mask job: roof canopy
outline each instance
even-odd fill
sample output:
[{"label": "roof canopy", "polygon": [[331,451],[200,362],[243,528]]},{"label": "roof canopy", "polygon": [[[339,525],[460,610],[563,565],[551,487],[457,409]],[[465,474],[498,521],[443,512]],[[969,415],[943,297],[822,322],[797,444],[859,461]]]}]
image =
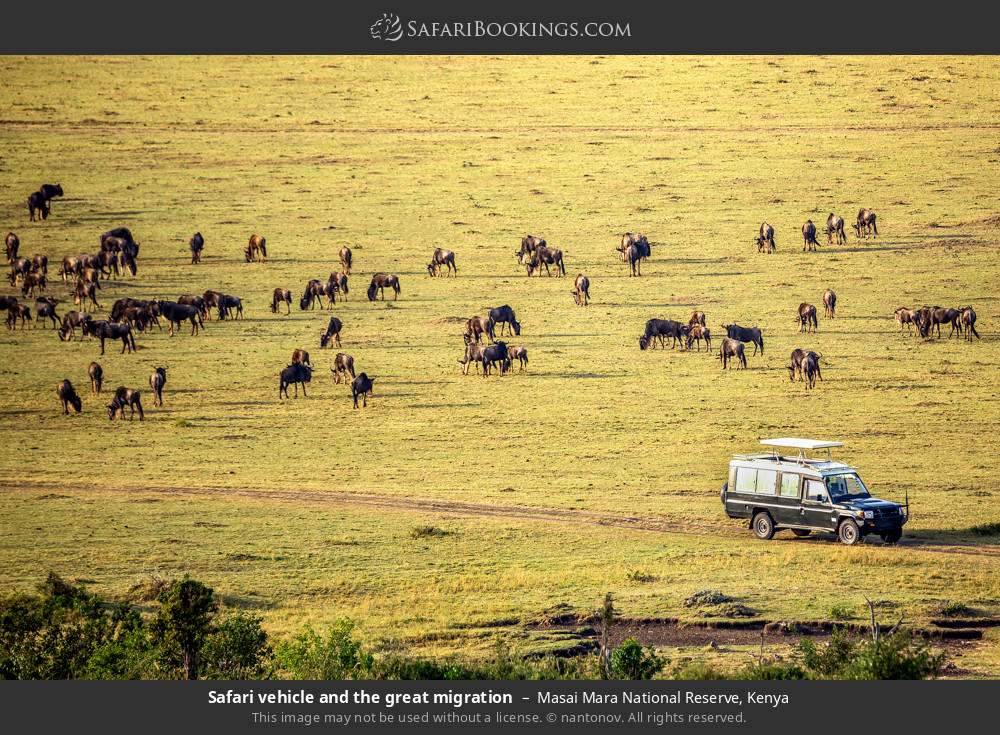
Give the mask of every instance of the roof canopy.
[{"label": "roof canopy", "polygon": [[782,448],[791,448],[801,450],[811,450],[836,447],[842,447],[844,442],[806,439],[800,438],[774,438],[759,441],[761,445]]}]

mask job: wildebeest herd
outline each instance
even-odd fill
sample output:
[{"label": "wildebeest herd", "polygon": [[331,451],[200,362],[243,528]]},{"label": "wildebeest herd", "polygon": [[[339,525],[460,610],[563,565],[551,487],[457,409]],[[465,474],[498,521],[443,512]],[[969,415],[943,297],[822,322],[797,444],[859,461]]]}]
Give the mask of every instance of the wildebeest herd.
[{"label": "wildebeest herd", "polygon": [[[219,321],[243,319],[245,309],[241,297],[209,289],[200,294],[182,294],[174,300],[121,298],[113,302],[108,319],[96,319],[102,282],[137,275],[140,246],[128,227],[117,227],[100,235],[98,251],[63,257],[58,273],[77,309],[59,315],[60,299],[48,295],[48,257],[39,253],[27,258],[19,254],[20,238],[12,231],[5,236],[5,255],[10,268],[8,279],[12,288],[20,288],[22,298],[34,298],[34,327],[55,328],[61,341],[74,341],[79,328],[81,337],[100,341],[102,356],[107,341],[122,341],[122,353],[137,351],[136,335],[167,324],[169,336],[188,323],[191,337],[197,335],[214,314]],[[483,377],[507,374],[516,361],[520,372],[528,369],[528,347],[508,344],[499,337],[521,335],[521,324],[510,305],[503,304],[465,321],[462,373],[467,375],[472,364]],[[980,339],[973,306],[954,308],[924,306],[919,308],[900,307],[893,313],[902,333],[908,330],[925,339],[941,338],[941,325],[950,326],[949,336]],[[695,310],[686,321],[650,318],[638,342],[641,351],[664,348],[701,351],[703,341],[708,355],[713,353],[712,335],[703,311]],[[353,251],[344,245],[338,253],[340,268],[323,279],[308,279],[299,300],[299,310],[332,309],[339,298],[348,299]],[[525,234],[515,254],[529,277],[542,272],[559,278],[567,274],[563,250],[549,246],[544,238]],[[748,367],[746,346],[753,345],[753,356],[764,353],[764,337],[759,327],[723,324],[724,333],[716,355],[725,371],[735,362],[740,370]],[[373,394],[374,377],[355,371],[355,357],[338,351],[331,369],[336,384],[349,381],[354,408]],[[288,398],[288,387],[306,396],[306,384],[312,381],[313,368],[307,351],[294,349],[291,362],[279,373],[279,398]],[[652,245],[645,234],[625,232],[615,249],[631,276],[640,277],[642,263],[652,257]],[[792,352],[788,378],[802,380],[810,390],[821,377],[819,352],[797,348]],[[140,390],[120,386],[107,406],[109,419],[144,416]],[[28,197],[29,221],[48,219],[52,198],[64,195],[60,184],[45,184]],[[0,311],[7,311],[7,329],[24,328],[32,319],[32,307],[11,295],[0,296]],[[402,292],[398,275],[376,271],[367,289],[368,301],[384,300],[388,288],[396,301]],[[451,250],[436,247],[427,266],[428,276],[458,276],[456,253]],[[878,238],[877,215],[873,210],[861,208],[852,227],[859,239]],[[799,333],[815,333],[819,327],[817,306],[803,301],[794,316]],[[65,413],[81,411],[82,401],[68,378],[59,382],[56,392]],[[267,238],[254,233],[243,250],[245,263],[268,262]],[[775,228],[763,221],[754,240],[758,253],[774,253],[777,248]],[[830,212],[825,225],[827,244],[846,244],[845,220]],[[273,314],[291,314],[292,290],[281,286],[274,288],[270,309]],[[320,338],[320,347],[341,346],[342,320],[332,315]],[[158,366],[149,379],[154,406],[162,408],[167,369]],[[576,305],[586,306],[591,302],[589,276],[579,272],[571,292]],[[809,219],[801,228],[804,252],[817,250],[817,226]],[[188,241],[193,266],[201,263],[206,240],[198,231]],[[101,394],[104,376],[102,365],[92,361],[87,370],[94,394]],[[821,296],[826,318],[836,317],[837,295],[828,287]]]}]

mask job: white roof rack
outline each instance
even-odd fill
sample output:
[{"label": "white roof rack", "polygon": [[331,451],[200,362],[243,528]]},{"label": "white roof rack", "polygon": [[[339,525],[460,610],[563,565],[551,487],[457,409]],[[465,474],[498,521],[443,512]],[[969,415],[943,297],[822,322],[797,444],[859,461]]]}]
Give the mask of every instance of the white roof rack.
[{"label": "white roof rack", "polygon": [[791,448],[801,450],[811,450],[844,446],[843,442],[816,440],[797,438],[774,438],[759,441],[761,445],[782,448]]}]

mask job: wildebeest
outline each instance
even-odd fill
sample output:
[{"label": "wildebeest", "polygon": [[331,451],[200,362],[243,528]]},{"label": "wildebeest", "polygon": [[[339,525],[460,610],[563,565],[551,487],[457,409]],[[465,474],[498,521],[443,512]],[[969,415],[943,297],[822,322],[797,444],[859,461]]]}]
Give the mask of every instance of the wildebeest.
[{"label": "wildebeest", "polygon": [[824,292],[822,298],[825,309],[825,316],[829,318],[835,318],[835,313],[837,301],[837,294],[831,289],[827,288]]},{"label": "wildebeest", "polygon": [[665,346],[665,338],[669,337],[672,339],[671,350],[679,343],[684,347],[690,327],[674,320],[666,320],[654,318],[647,321],[643,335],[639,339],[640,350],[655,349],[657,339],[663,349]]},{"label": "wildebeest", "polygon": [[183,294],[177,298],[177,303],[195,307],[199,312],[203,320],[208,317],[208,310],[203,297],[190,294]]},{"label": "wildebeest", "polygon": [[381,293],[381,299],[384,300],[384,287],[392,287],[394,294],[394,300],[398,299],[401,289],[399,279],[396,275],[392,275],[379,272],[373,276],[367,291],[369,301],[375,302],[377,293]]},{"label": "wildebeest", "polygon": [[88,300],[90,305],[98,309],[102,308],[97,300],[96,291],[100,286],[95,282],[87,282],[81,279],[75,284],[72,294],[74,298],[74,303],[86,311],[87,307]]},{"label": "wildebeest", "polygon": [[288,398],[287,387],[292,384],[295,388],[295,398],[297,398],[298,389],[298,385],[302,384],[303,396],[307,398],[305,384],[311,381],[312,371],[311,367],[302,363],[294,363],[289,365],[280,372],[279,381],[279,398],[283,397]]},{"label": "wildebeest", "polygon": [[354,366],[354,360],[353,356],[342,352],[336,354],[333,365],[331,368],[335,378],[335,383],[339,384],[342,378],[347,383],[347,376],[349,373],[352,380],[356,377]]},{"label": "wildebeest", "polygon": [[162,407],[164,405],[163,400],[163,388],[167,380],[166,369],[163,367],[157,367],[150,376],[149,383],[154,396],[154,401],[153,405]]},{"label": "wildebeest", "polygon": [[816,227],[810,218],[802,227],[802,233],[804,242],[803,251],[815,251],[819,244],[816,238]]},{"label": "wildebeest", "polygon": [[814,388],[817,377],[822,381],[819,362],[822,356],[810,350],[805,356],[802,362],[801,370],[804,374],[807,388],[810,389]]},{"label": "wildebeest", "polygon": [[19,303],[17,298],[13,296],[0,296],[0,311],[5,311],[15,305]]},{"label": "wildebeest", "polygon": [[971,342],[973,334],[977,339],[981,339],[975,327],[977,316],[973,306],[966,306],[961,309],[960,323],[963,328],[966,340]]},{"label": "wildebeest", "polygon": [[5,256],[8,262],[12,261],[17,258],[20,242],[18,236],[12,232],[8,232],[5,238]]},{"label": "wildebeest", "polygon": [[76,328],[80,327],[82,332],[81,339],[88,334],[88,330],[84,329],[84,326],[94,320],[90,314],[82,313],[74,310],[69,312],[63,316],[61,326],[59,332],[59,337],[61,341],[68,341],[74,337]]},{"label": "wildebeest", "polygon": [[816,331],[818,327],[817,310],[815,306],[811,304],[802,302],[798,308],[796,317],[799,324],[799,332],[806,331],[807,333]]},{"label": "wildebeest", "polygon": [[872,210],[863,207],[858,213],[856,222],[853,226],[859,240],[863,237],[866,239],[869,237],[877,238],[878,234],[876,221],[877,217],[876,213]]},{"label": "wildebeest", "polygon": [[521,241],[521,246],[519,251],[515,254],[518,258],[519,262],[523,264],[526,257],[534,254],[538,247],[546,247],[546,241],[542,238],[530,234],[524,236]]},{"label": "wildebeest", "polygon": [[41,192],[37,191],[28,196],[27,205],[29,212],[30,221],[35,221],[36,217],[36,210],[39,214],[39,218],[43,220],[47,218],[50,212],[48,203],[44,196]]},{"label": "wildebeest", "polygon": [[218,314],[219,320],[232,319],[244,319],[244,311],[242,301],[240,297],[225,294],[219,299]]},{"label": "wildebeest", "polygon": [[623,249],[623,261],[628,263],[630,270],[630,277],[641,277],[641,263],[642,257],[637,243],[631,243]]},{"label": "wildebeest", "polygon": [[36,324],[41,322],[45,319],[51,320],[54,328],[58,327],[60,318],[56,312],[56,306],[57,302],[54,299],[46,297],[38,297],[35,302],[35,309],[37,321]]},{"label": "wildebeest", "polygon": [[288,289],[280,287],[274,289],[273,294],[271,308],[272,313],[277,313],[279,304],[284,302],[286,305],[286,315],[290,314],[290,305],[292,301],[292,292]]},{"label": "wildebeest", "polygon": [[755,240],[758,252],[762,252],[773,253],[776,249],[775,231],[773,227],[766,222],[764,222],[760,225],[758,237]]},{"label": "wildebeest", "polygon": [[724,337],[721,343],[719,357],[722,361],[722,365],[723,369],[728,369],[730,360],[736,358],[742,367],[738,369],[747,369],[747,361],[743,342],[729,337]]},{"label": "wildebeest", "polygon": [[962,326],[960,322],[961,311],[953,308],[944,308],[935,306],[929,313],[930,318],[928,327],[924,336],[928,335],[931,329],[936,329],[938,338],[941,338],[940,328],[942,324],[951,324],[951,329],[948,335],[950,339],[956,331],[962,334]]},{"label": "wildebeest", "polygon": [[904,332],[904,325],[908,327],[911,333],[919,311],[905,307],[899,307],[894,311],[895,319],[900,326],[901,334]]},{"label": "wildebeest", "polygon": [[686,340],[686,345],[688,350],[696,340],[698,343],[697,351],[700,352],[701,342],[703,339],[706,343],[707,349],[710,353],[712,349],[710,330],[706,327],[699,323],[688,324],[688,332]]},{"label": "wildebeest", "polygon": [[201,261],[201,255],[205,243],[204,238],[200,232],[196,232],[189,240],[189,246],[191,254],[191,264],[199,264]]},{"label": "wildebeest", "polygon": [[204,307],[207,313],[206,318],[211,319],[211,309],[218,309],[222,303],[224,296],[222,292],[214,290],[207,290],[203,293],[202,297],[204,301]]},{"label": "wildebeest", "polygon": [[336,317],[331,316],[326,330],[321,336],[320,347],[325,348],[330,342],[331,338],[338,347],[341,346],[340,332],[341,332],[343,325],[342,321]]},{"label": "wildebeest", "polygon": [[833,236],[836,235],[838,245],[846,244],[847,238],[845,231],[845,222],[843,218],[833,213],[830,213],[826,223],[826,232],[828,239],[828,244],[832,244]]},{"label": "wildebeest", "polygon": [[344,245],[339,252],[339,258],[343,273],[350,276],[352,265],[352,252],[350,248]]},{"label": "wildebeest", "polygon": [[41,292],[45,290],[47,284],[47,280],[44,274],[39,272],[29,272],[23,279],[21,289],[22,296],[26,297],[35,295],[36,291]]},{"label": "wildebeest", "polygon": [[764,343],[761,330],[757,327],[747,328],[733,324],[728,325],[723,325],[728,337],[744,343],[753,343],[755,348],[753,355],[756,355],[759,347],[760,353],[764,354]]},{"label": "wildebeest", "polygon": [[790,382],[794,382],[796,373],[799,375],[800,380],[803,379],[802,370],[802,364],[806,356],[806,352],[800,348],[796,348],[791,354],[789,368],[788,366]]},{"label": "wildebeest", "polygon": [[483,378],[490,374],[491,367],[499,367],[501,375],[507,372],[510,366],[510,362],[507,345],[502,340],[483,348],[481,359],[483,371]]},{"label": "wildebeest", "polygon": [[31,257],[32,270],[47,276],[47,271],[48,257],[43,254],[36,254]]},{"label": "wildebeest", "polygon": [[105,251],[101,251],[97,256],[97,264],[102,274],[109,277],[113,274],[116,278],[120,275],[119,260],[113,252]]},{"label": "wildebeest", "polygon": [[247,246],[244,252],[246,262],[249,263],[258,260],[265,263],[267,259],[266,239],[260,235],[254,234],[250,238]]},{"label": "wildebeest", "polygon": [[465,334],[469,340],[476,343],[480,342],[482,333],[489,334],[489,317],[474,316],[466,321],[466,325]]},{"label": "wildebeest", "polygon": [[164,317],[169,323],[169,335],[173,337],[175,325],[179,330],[182,322],[187,321],[191,322],[191,336],[196,335],[203,324],[201,313],[196,306],[180,304],[176,302],[159,300],[156,304],[160,316]]},{"label": "wildebeest", "polygon": [[65,256],[62,261],[61,267],[58,273],[62,278],[63,282],[67,282],[72,276],[76,276],[81,274],[86,264],[87,256],[83,255],[78,255],[74,256]]},{"label": "wildebeest", "polygon": [[10,272],[8,277],[11,287],[15,286],[18,278],[24,278],[31,272],[32,268],[31,260],[25,257],[17,257],[10,262]]},{"label": "wildebeest", "polygon": [[542,246],[537,247],[527,266],[528,277],[530,277],[536,269],[540,272],[541,267],[544,265],[547,275],[551,276],[550,265],[555,265],[556,276],[565,276],[566,272],[562,250]]},{"label": "wildebeest", "polygon": [[8,307],[8,311],[6,325],[9,329],[14,329],[18,319],[21,324],[21,329],[25,329],[25,321],[32,321],[31,308],[24,304],[16,303]]},{"label": "wildebeest", "polygon": [[100,240],[102,250],[110,250],[114,252],[127,253],[133,258],[138,257],[139,251],[139,244],[135,239],[130,229],[126,227],[116,227],[102,234]]},{"label": "wildebeest", "polygon": [[528,362],[528,351],[526,347],[522,346],[508,346],[508,361],[511,365],[515,359],[519,361],[519,372],[523,371],[527,368]]},{"label": "wildebeest", "polygon": [[301,363],[312,367],[309,352],[299,348],[293,350],[291,357],[291,364]]},{"label": "wildebeest", "polygon": [[615,248],[620,254],[621,262],[628,262],[626,251],[630,245],[635,245],[637,255],[640,260],[650,257],[651,253],[651,248],[648,240],[646,236],[642,234],[626,232],[622,237],[620,245]]},{"label": "wildebeest", "polygon": [[101,365],[95,361],[88,366],[88,375],[91,381],[92,392],[96,394],[100,394],[103,386],[103,369]]},{"label": "wildebeest", "polygon": [[482,345],[472,340],[467,333],[464,337],[466,346],[464,356],[458,362],[463,365],[463,375],[468,375],[469,364],[475,364],[478,373],[485,345]]},{"label": "wildebeest", "polygon": [[358,400],[359,394],[362,398],[364,408],[367,406],[367,395],[373,392],[373,385],[375,378],[370,378],[366,373],[362,372],[353,380],[351,385],[353,398],[354,408],[358,409]]},{"label": "wildebeest", "polygon": [[137,273],[137,262],[134,256],[127,252],[123,251],[119,257],[119,261],[122,273],[127,272],[132,276],[135,277]]},{"label": "wildebeest", "polygon": [[487,333],[491,340],[495,340],[496,330],[496,325],[501,324],[499,334],[503,335],[505,329],[509,332],[512,328],[514,335],[519,336],[521,332],[521,326],[515,315],[514,310],[507,304],[490,309],[488,314]]},{"label": "wildebeest", "polygon": [[698,310],[694,310],[687,324],[692,327],[697,324],[698,324],[704,327],[708,326],[705,312]]},{"label": "wildebeest", "polygon": [[89,320],[80,325],[84,334],[100,339],[101,345],[101,355],[105,355],[105,341],[109,339],[121,339],[123,343],[122,354],[127,350],[131,353],[136,350],[134,336],[130,325],[105,321]]},{"label": "wildebeest", "polygon": [[588,277],[581,273],[576,277],[572,293],[576,304],[580,306],[586,306],[589,302],[589,287],[590,283]]},{"label": "wildebeest", "polygon": [[335,294],[339,293],[342,299],[346,300],[349,294],[348,281],[348,275],[344,273],[337,273],[331,272],[327,284],[327,289],[328,299],[331,303],[335,301]]},{"label": "wildebeest", "polygon": [[63,379],[57,386],[57,395],[62,404],[65,416],[69,414],[69,406],[73,407],[76,413],[80,413],[82,408],[82,402],[71,382],[67,379]]},{"label": "wildebeest", "polygon": [[321,310],[325,307],[322,302],[322,297],[327,294],[327,286],[317,279],[310,279],[304,287],[303,294],[300,300],[300,310],[315,308],[317,301]]},{"label": "wildebeest", "polygon": [[453,251],[440,248],[436,248],[432,256],[432,261],[426,265],[430,276],[434,276],[439,275],[442,267],[444,267],[447,275],[453,274],[457,276],[457,267],[455,263],[455,254]]},{"label": "wildebeest", "polygon": [[107,406],[108,410],[109,420],[114,420],[118,415],[124,421],[126,406],[130,409],[129,421],[133,420],[137,410],[140,422],[144,420],[144,413],[141,401],[141,395],[139,390],[128,388],[124,386],[119,386],[116,390],[112,401]]},{"label": "wildebeest", "polygon": [[61,184],[57,183],[58,184],[44,184],[40,187],[39,191],[43,196],[48,203],[54,198],[63,196],[64,194]]}]

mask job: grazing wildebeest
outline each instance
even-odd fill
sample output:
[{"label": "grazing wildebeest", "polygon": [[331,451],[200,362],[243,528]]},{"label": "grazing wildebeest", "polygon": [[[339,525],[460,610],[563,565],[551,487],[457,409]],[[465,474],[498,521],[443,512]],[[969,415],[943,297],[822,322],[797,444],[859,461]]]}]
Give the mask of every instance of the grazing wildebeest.
[{"label": "grazing wildebeest", "polygon": [[56,312],[56,306],[57,302],[54,299],[46,297],[38,297],[35,302],[35,310],[38,323],[40,323],[45,319],[51,320],[54,328],[58,327],[60,318]]},{"label": "grazing wildebeest", "polygon": [[48,257],[43,254],[34,254],[31,259],[32,269],[33,271],[42,273],[43,275],[47,275],[47,271]]},{"label": "grazing wildebeest", "polygon": [[301,363],[312,367],[309,352],[299,348],[293,350],[291,358],[291,364]]},{"label": "grazing wildebeest", "polygon": [[961,313],[960,322],[963,328],[966,340],[971,342],[973,334],[977,339],[981,339],[975,327],[977,316],[975,311],[972,306],[966,306],[961,309]]},{"label": "grazing wildebeest", "polygon": [[637,243],[630,243],[623,251],[623,261],[628,263],[630,270],[630,277],[634,276],[641,277],[641,263],[642,257]]},{"label": "grazing wildebeest", "polygon": [[847,238],[845,231],[845,222],[843,218],[833,213],[830,213],[826,223],[826,232],[828,239],[828,244],[832,244],[833,236],[836,235],[838,245],[846,244]]},{"label": "grazing wildebeest", "polygon": [[457,277],[457,267],[455,263],[455,253],[450,250],[445,250],[441,248],[436,248],[432,256],[432,260],[427,267],[430,276],[434,276],[439,275],[441,268],[444,267],[447,275],[454,273]]},{"label": "grazing wildebeest", "polygon": [[218,316],[220,321],[227,319],[244,319],[244,312],[241,298],[236,296],[228,295],[224,294],[219,301]]},{"label": "grazing wildebeest", "polygon": [[25,278],[31,272],[32,268],[31,260],[25,257],[19,257],[10,262],[10,267],[9,280],[11,287],[15,286],[18,278]]},{"label": "grazing wildebeest", "polygon": [[71,404],[76,413],[80,413],[82,408],[82,402],[71,382],[67,379],[63,379],[57,386],[57,395],[62,404],[64,411],[64,416],[69,414],[68,408]]},{"label": "grazing wildebeest", "polygon": [[802,233],[804,242],[803,251],[815,251],[819,244],[816,238],[816,227],[810,218],[802,227]]},{"label": "grazing wildebeest", "polygon": [[515,254],[518,258],[519,262],[523,264],[526,257],[534,254],[538,247],[545,247],[547,242],[543,239],[530,234],[524,236],[521,241],[521,246],[519,251]]},{"label": "grazing wildebeest", "polygon": [[381,293],[381,299],[384,300],[384,287],[391,287],[394,292],[394,300],[398,299],[401,289],[399,279],[396,275],[392,275],[380,272],[373,275],[367,294],[369,301],[375,302],[377,293]]},{"label": "grazing wildebeest", "polygon": [[101,365],[95,361],[88,366],[88,374],[91,380],[92,392],[96,394],[100,394],[103,386],[103,369]]},{"label": "grazing wildebeest", "polygon": [[489,334],[489,317],[474,316],[467,320],[465,332],[466,337],[473,342],[480,342],[482,333]]},{"label": "grazing wildebeest", "polygon": [[900,326],[901,334],[904,332],[904,324],[908,327],[912,334],[913,326],[916,322],[918,311],[914,309],[910,309],[906,307],[899,307],[894,311],[895,319]]},{"label": "grazing wildebeest", "polygon": [[801,303],[797,311],[797,320],[799,324],[799,330],[800,334],[804,330],[807,332],[815,332],[818,328],[817,310],[814,305],[807,303]]},{"label": "grazing wildebeest", "polygon": [[581,273],[576,277],[572,293],[576,304],[580,306],[586,306],[589,302],[589,287],[590,283],[588,277]]},{"label": "grazing wildebeest", "polygon": [[9,307],[6,323],[8,329],[14,329],[16,323],[19,319],[21,323],[21,329],[25,329],[25,322],[32,320],[30,307],[24,304],[16,303]]},{"label": "grazing wildebeest", "polygon": [[97,300],[96,291],[99,287],[99,284],[95,282],[89,282],[79,279],[74,287],[73,291],[74,303],[86,311],[88,299],[92,306],[99,309],[102,308]]},{"label": "grazing wildebeest", "polygon": [[86,284],[94,284],[96,289],[101,289],[100,281],[101,271],[95,268],[85,267],[78,276],[78,281],[81,281]]},{"label": "grazing wildebeest", "polygon": [[117,252],[128,253],[134,258],[138,256],[139,246],[129,228],[125,227],[117,227],[102,234],[100,239],[102,250],[108,249]]},{"label": "grazing wildebeest", "polygon": [[514,335],[519,336],[521,332],[521,325],[517,320],[514,311],[510,306],[505,304],[501,306],[489,309],[487,327],[486,331],[491,340],[495,340],[496,330],[496,325],[501,324],[499,334],[503,335],[505,329],[509,332],[512,328]]},{"label": "grazing wildebeest", "polygon": [[64,193],[61,184],[44,184],[40,187],[39,191],[43,196],[48,203],[54,198],[63,196]]},{"label": "grazing wildebeest", "polygon": [[364,408],[367,406],[367,396],[373,392],[373,385],[375,378],[369,378],[366,373],[361,372],[353,381],[351,385],[352,391],[354,408],[358,409],[358,400],[359,394],[362,398]]},{"label": "grazing wildebeest", "polygon": [[203,324],[201,313],[196,306],[180,304],[176,302],[160,300],[156,302],[157,307],[160,315],[164,317],[169,323],[169,335],[173,337],[175,325],[179,330],[182,322],[187,321],[191,322],[191,336],[195,335]]},{"label": "grazing wildebeest", "polygon": [[167,380],[166,369],[163,367],[157,367],[150,376],[149,380],[149,384],[154,396],[154,401],[153,405],[162,407],[164,405],[163,398],[163,388]]},{"label": "grazing wildebeest", "polygon": [[131,276],[135,277],[137,273],[137,262],[134,256],[126,252],[122,252],[120,255],[119,260],[122,272],[127,271]]},{"label": "grazing wildebeest", "polygon": [[923,306],[919,309],[917,309],[913,319],[913,323],[917,328],[919,335],[923,338],[928,338],[932,327],[932,315],[933,309],[938,307]]},{"label": "grazing wildebeest", "polygon": [[327,288],[319,279],[310,279],[304,287],[303,294],[300,300],[300,310],[315,308],[317,301],[321,310],[324,308],[322,299],[327,293]]},{"label": "grazing wildebeest", "polygon": [[928,330],[928,334],[931,329],[936,329],[937,337],[941,338],[940,328],[942,324],[950,323],[951,327],[949,334],[950,339],[956,331],[962,334],[962,327],[960,322],[961,312],[959,309],[949,308],[944,308],[935,306],[930,312],[930,321]]},{"label": "grazing wildebeest", "polygon": [[294,363],[281,370],[279,378],[279,398],[283,397],[288,398],[287,387],[292,384],[295,388],[295,398],[297,398],[298,389],[298,385],[302,384],[303,396],[307,398],[305,384],[311,381],[312,371],[311,367],[302,363]]},{"label": "grazing wildebeest", "polygon": [[827,288],[824,292],[822,297],[825,309],[825,316],[829,318],[835,318],[835,313],[837,301],[837,294],[831,289]]},{"label": "grazing wildebeest", "polygon": [[693,327],[694,325],[698,324],[703,327],[707,326],[706,314],[702,311],[696,309],[689,318],[688,325]]},{"label": "grazing wildebeest", "polygon": [[341,332],[343,325],[342,321],[336,317],[331,316],[326,330],[321,336],[320,347],[325,348],[330,342],[331,338],[338,347],[341,346],[340,332]]},{"label": "grazing wildebeest", "polygon": [[183,294],[177,298],[177,303],[185,305],[193,306],[198,309],[199,313],[203,319],[207,318],[208,310],[203,297],[190,294]]},{"label": "grazing wildebeest", "polygon": [[746,328],[733,324],[728,325],[722,325],[726,332],[729,338],[738,340],[745,343],[753,343],[755,347],[753,355],[757,355],[758,347],[762,355],[764,351],[764,343],[761,330],[756,327],[750,328]]},{"label": "grazing wildebeest", "polygon": [[211,290],[206,290],[203,294],[204,306],[207,313],[205,318],[211,319],[211,309],[218,309],[222,303],[224,296],[222,292]]},{"label": "grazing wildebeest", "polygon": [[19,303],[17,298],[13,296],[0,296],[0,311],[4,311]]},{"label": "grazing wildebeest", "polygon": [[791,354],[789,369],[789,374],[790,382],[794,382],[796,373],[799,375],[800,380],[803,379],[802,368],[802,364],[806,356],[806,352],[800,348],[796,348]]},{"label": "grazing wildebeest", "polygon": [[36,291],[40,292],[44,291],[47,285],[47,280],[44,274],[36,272],[31,272],[23,277],[21,290],[22,296],[26,297],[35,295]]},{"label": "grazing wildebeest", "polygon": [[528,264],[528,277],[532,275],[533,271],[538,270],[540,276],[540,268],[544,265],[547,275],[551,276],[550,265],[554,265],[556,270],[556,276],[560,277],[566,275],[563,254],[561,250],[542,245],[537,247],[531,259]]},{"label": "grazing wildebeest", "polygon": [[136,331],[145,332],[155,318],[154,311],[158,313],[158,306],[148,305],[144,306],[134,306],[125,308],[121,318],[119,322],[128,324]]},{"label": "grazing wildebeest", "polygon": [[866,239],[870,236],[877,239],[878,234],[876,221],[877,217],[876,213],[872,210],[863,207],[858,213],[856,222],[853,226],[859,240],[863,237]]},{"label": "grazing wildebeest", "polygon": [[527,368],[528,362],[528,351],[526,347],[522,346],[508,346],[508,361],[511,365],[515,359],[519,361],[519,372],[523,371]]},{"label": "grazing wildebeest", "polygon": [[347,275],[350,275],[352,266],[352,252],[350,248],[344,245],[339,252],[339,258],[342,268],[342,272]]},{"label": "grazing wildebeest", "polygon": [[101,252],[109,252],[118,255],[124,250],[127,241],[123,238],[104,233],[101,238],[100,248]]},{"label": "grazing wildebeest", "polygon": [[510,364],[507,345],[503,341],[499,341],[491,345],[484,347],[481,358],[480,357],[483,370],[483,378],[490,374],[491,367],[499,367],[501,376],[508,371]]},{"label": "grazing wildebeest", "polygon": [[339,293],[342,299],[346,300],[349,292],[348,285],[348,275],[344,273],[335,273],[331,272],[327,282],[326,288],[328,296],[328,301],[331,303],[335,302],[335,294]]},{"label": "grazing wildebeest", "polygon": [[92,315],[75,311],[69,311],[62,319],[62,323],[59,332],[59,337],[61,341],[68,341],[74,337],[76,328],[80,326],[82,333],[80,337],[87,336],[88,332],[84,327],[93,320]]},{"label": "grazing wildebeest", "polygon": [[101,343],[101,355],[105,355],[105,341],[109,339],[121,339],[123,343],[122,355],[127,349],[130,353],[135,351],[136,347],[133,333],[130,324],[114,323],[103,320],[91,320],[84,322],[80,325],[84,334],[90,336],[99,338]]},{"label": "grazing wildebeest", "polygon": [[274,289],[272,299],[271,309],[272,313],[277,313],[279,304],[284,303],[286,304],[286,315],[290,313],[290,305],[292,301],[292,292],[288,289],[280,287]]},{"label": "grazing wildebeest", "polygon": [[189,240],[189,246],[191,254],[191,264],[199,264],[201,261],[201,254],[204,247],[204,238],[200,232],[196,232]]},{"label": "grazing wildebeest", "polygon": [[728,369],[730,360],[736,358],[742,367],[737,369],[747,369],[747,361],[743,342],[729,337],[724,337],[720,349],[719,357],[722,361],[722,365],[723,369]]},{"label": "grazing wildebeest", "polygon": [[119,260],[114,252],[102,251],[97,254],[97,265],[101,273],[106,276],[110,276],[113,274],[116,278],[120,276]]},{"label": "grazing wildebeest", "polygon": [[116,389],[113,401],[107,405],[108,410],[109,420],[113,421],[118,415],[124,421],[126,406],[130,409],[129,421],[133,420],[136,411],[138,411],[140,421],[144,421],[144,413],[141,401],[141,395],[139,390],[128,388],[124,386],[120,386]]},{"label": "grazing wildebeest", "polygon": [[654,349],[658,339],[662,349],[665,348],[665,338],[669,337],[672,339],[671,350],[679,343],[683,346],[686,342],[690,327],[674,320],[654,319],[647,320],[643,334],[639,339],[640,350]]},{"label": "grazing wildebeest", "polygon": [[686,342],[687,349],[689,350],[694,341],[698,342],[697,352],[700,351],[701,342],[704,338],[709,353],[711,353],[712,347],[710,330],[706,327],[698,323],[688,325],[688,332]]},{"label": "grazing wildebeest", "polygon": [[8,262],[12,261],[17,258],[20,242],[18,236],[12,232],[8,232],[5,238],[5,256]]},{"label": "grazing wildebeest", "polygon": [[776,249],[775,231],[773,227],[766,222],[764,222],[760,225],[758,237],[755,240],[758,252],[762,252],[773,253]]},{"label": "grazing wildebeest", "polygon": [[47,219],[50,212],[49,206],[47,201],[42,193],[36,191],[29,196],[27,202],[27,206],[29,210],[30,221],[35,221],[36,218],[35,213],[38,211],[41,220]]},{"label": "grazing wildebeest", "polygon": [[346,384],[348,372],[352,380],[356,377],[354,366],[354,357],[345,353],[338,353],[335,357],[333,365],[331,368],[335,378],[335,383],[339,384],[342,377]]},{"label": "grazing wildebeest", "polygon": [[75,256],[64,256],[59,272],[58,273],[66,283],[70,277],[80,275],[84,269],[87,256],[83,255]]},{"label": "grazing wildebeest", "polygon": [[806,383],[808,389],[814,388],[817,377],[822,381],[819,362],[822,356],[810,350],[805,356],[802,362],[801,369],[804,374]]},{"label": "grazing wildebeest", "polygon": [[248,244],[244,252],[246,262],[249,263],[258,260],[265,263],[267,259],[266,239],[260,235],[254,234],[250,238]]},{"label": "grazing wildebeest", "polygon": [[628,261],[626,251],[630,245],[635,245],[639,259],[644,259],[650,257],[651,253],[651,248],[646,236],[642,234],[626,232],[622,237],[620,244],[615,249],[619,252],[622,263]]}]

